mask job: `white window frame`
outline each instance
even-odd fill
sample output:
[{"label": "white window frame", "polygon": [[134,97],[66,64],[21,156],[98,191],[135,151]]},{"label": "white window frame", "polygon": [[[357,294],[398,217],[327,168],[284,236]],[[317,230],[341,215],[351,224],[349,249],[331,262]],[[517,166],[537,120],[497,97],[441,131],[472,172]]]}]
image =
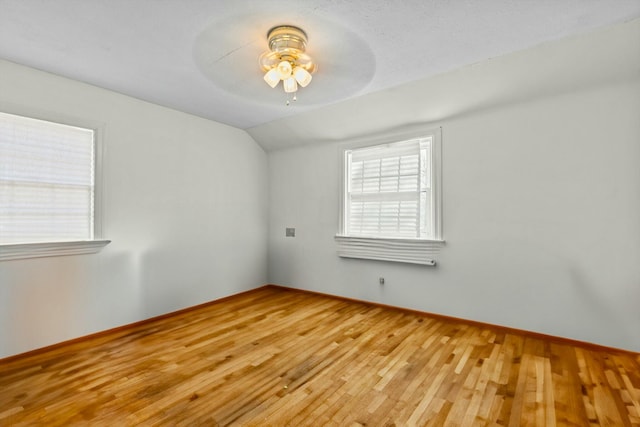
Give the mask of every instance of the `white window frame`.
[{"label": "white window frame", "polygon": [[74,117],[70,117],[50,112],[35,111],[29,108],[0,105],[0,110],[4,113],[23,117],[92,130],[94,137],[94,221],[93,239],[77,241],[51,241],[32,243],[16,243],[0,244],[0,261],[57,256],[89,254],[99,252],[112,241],[104,239],[102,235],[103,187],[102,173],[103,169],[103,144],[104,124]]},{"label": "white window frame", "polygon": [[[431,129],[420,129],[363,140],[352,141],[341,144],[339,148],[339,159],[341,170],[339,210],[339,229],[335,239],[338,246],[337,252],[340,257],[409,263],[427,265],[436,265],[436,256],[445,243],[443,235],[442,200],[442,128]],[[425,138],[432,137],[431,148],[431,180],[433,227],[433,237],[429,239],[415,238],[392,238],[351,236],[346,234],[347,188],[348,171],[347,156],[348,151],[360,148],[371,147]]]}]

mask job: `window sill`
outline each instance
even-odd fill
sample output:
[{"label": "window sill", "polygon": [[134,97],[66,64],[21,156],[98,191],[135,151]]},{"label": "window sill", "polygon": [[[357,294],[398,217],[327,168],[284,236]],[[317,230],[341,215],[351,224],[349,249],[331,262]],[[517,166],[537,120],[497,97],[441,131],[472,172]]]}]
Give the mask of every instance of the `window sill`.
[{"label": "window sill", "polygon": [[346,258],[353,258],[397,262],[418,264],[434,266],[436,263],[434,256],[438,254],[440,250],[444,245],[444,240],[391,239],[381,238],[375,238],[355,237],[336,235],[335,239],[338,245],[338,256]]},{"label": "window sill", "polygon": [[6,244],[0,245],[0,261],[21,259],[60,256],[99,253],[105,246],[111,242],[110,240],[92,240],[90,241],[49,242],[43,243],[34,243]]}]

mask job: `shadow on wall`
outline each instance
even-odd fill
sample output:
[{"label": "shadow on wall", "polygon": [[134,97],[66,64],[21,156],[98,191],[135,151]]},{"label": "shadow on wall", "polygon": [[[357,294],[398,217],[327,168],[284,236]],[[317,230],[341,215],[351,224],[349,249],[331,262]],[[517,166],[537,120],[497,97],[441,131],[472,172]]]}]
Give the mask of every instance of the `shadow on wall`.
[{"label": "shadow on wall", "polygon": [[10,354],[15,354],[56,343],[80,335],[83,327],[82,312],[86,296],[86,284],[89,277],[86,264],[81,261],[86,256],[74,257],[66,256],[22,260],[6,262],[3,266],[2,293],[9,294],[2,301],[2,310],[7,313],[6,320],[8,324],[2,326],[7,335],[2,334],[6,343],[2,344],[2,353],[0,357]]},{"label": "shadow on wall", "polygon": [[251,271],[242,265],[238,265],[238,254],[233,254],[231,250],[223,250],[204,246],[180,247],[163,244],[163,248],[145,252],[140,258],[140,304],[145,317],[152,317],[210,301],[223,296],[261,285],[263,283],[250,283]]},{"label": "shadow on wall", "polygon": [[105,329],[105,324],[109,327],[119,326],[140,320],[140,306],[142,299],[140,266],[143,252],[119,251],[112,250],[117,246],[113,243],[114,247],[107,247],[100,255],[100,268],[96,282],[97,286],[92,286],[88,305],[92,311],[85,316],[96,324],[95,329],[100,330]]},{"label": "shadow on wall", "polygon": [[[605,294],[597,290],[608,284],[604,283],[599,285],[575,266],[570,266],[569,273],[573,294],[578,295],[586,311],[592,314],[591,318],[597,323],[589,326],[594,329],[600,326],[603,337],[610,338],[612,342],[635,342],[636,348],[640,348],[640,335],[637,328],[640,323],[640,314],[637,309],[637,305],[640,300],[640,291],[637,285],[627,287],[633,291],[631,294],[623,292],[618,295],[619,304],[609,298],[605,298]],[[632,313],[636,312],[636,320],[623,318],[620,313]],[[620,325],[614,330],[599,325]],[[622,308],[625,304],[630,304],[628,311]],[[620,336],[619,340],[613,337]]]}]

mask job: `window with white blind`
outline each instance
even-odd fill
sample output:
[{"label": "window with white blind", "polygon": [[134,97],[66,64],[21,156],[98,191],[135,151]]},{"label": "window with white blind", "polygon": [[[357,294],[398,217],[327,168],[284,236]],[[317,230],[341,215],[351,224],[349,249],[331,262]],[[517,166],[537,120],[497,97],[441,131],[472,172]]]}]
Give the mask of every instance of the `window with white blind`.
[{"label": "window with white blind", "polygon": [[341,229],[336,237],[339,245],[339,256],[427,264],[434,265],[434,256],[442,242],[440,178],[440,133],[437,129],[414,139],[375,145],[343,149],[343,189],[341,219]]},{"label": "window with white blind", "polygon": [[96,139],[94,130],[0,112],[0,259],[8,259],[94,252],[109,242],[96,239]]}]

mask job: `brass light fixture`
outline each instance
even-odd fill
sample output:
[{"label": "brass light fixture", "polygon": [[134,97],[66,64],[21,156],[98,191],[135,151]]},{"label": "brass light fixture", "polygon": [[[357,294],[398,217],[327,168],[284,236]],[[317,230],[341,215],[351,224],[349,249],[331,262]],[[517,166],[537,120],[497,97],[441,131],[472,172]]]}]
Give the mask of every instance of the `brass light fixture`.
[{"label": "brass light fixture", "polygon": [[[312,75],[317,69],[310,56],[306,54],[307,36],[303,30],[294,26],[284,25],[272,28],[268,33],[267,38],[270,51],[263,53],[259,58],[260,67],[265,72],[264,77],[265,82],[274,89],[282,79],[284,91],[288,94],[293,93],[293,102],[297,99],[298,86],[305,87],[312,81]],[[289,105],[289,99],[286,104]]]}]

